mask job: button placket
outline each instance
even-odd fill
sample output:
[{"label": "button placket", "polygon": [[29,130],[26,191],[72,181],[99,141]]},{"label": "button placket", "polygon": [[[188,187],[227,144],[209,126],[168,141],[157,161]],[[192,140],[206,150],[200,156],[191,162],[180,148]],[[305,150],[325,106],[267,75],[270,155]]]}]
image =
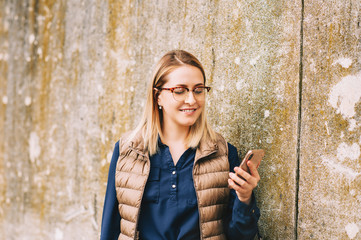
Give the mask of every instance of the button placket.
[{"label": "button placket", "polygon": [[171,194],[170,199],[174,201],[176,201],[177,185],[177,178],[176,173],[177,173],[175,168],[174,166],[171,170],[171,183],[170,181],[171,187]]}]

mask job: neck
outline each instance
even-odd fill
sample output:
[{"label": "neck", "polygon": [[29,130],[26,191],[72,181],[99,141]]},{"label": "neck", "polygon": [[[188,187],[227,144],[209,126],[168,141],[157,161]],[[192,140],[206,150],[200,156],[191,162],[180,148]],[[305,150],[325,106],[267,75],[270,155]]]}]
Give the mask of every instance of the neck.
[{"label": "neck", "polygon": [[172,143],[181,143],[185,145],[186,139],[188,135],[190,128],[190,127],[170,126],[168,124],[164,124],[163,127],[162,132],[163,130],[163,137],[162,142],[168,145]]}]

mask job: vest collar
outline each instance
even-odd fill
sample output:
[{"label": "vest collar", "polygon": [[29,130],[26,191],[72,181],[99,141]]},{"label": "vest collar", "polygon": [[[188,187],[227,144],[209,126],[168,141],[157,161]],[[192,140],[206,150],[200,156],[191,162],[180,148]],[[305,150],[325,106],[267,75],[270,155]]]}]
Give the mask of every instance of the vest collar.
[{"label": "vest collar", "polygon": [[[212,140],[202,138],[196,150],[195,161],[195,162],[202,158],[206,157],[218,152],[219,148],[216,142],[210,141]],[[145,148],[143,138],[141,132],[138,132],[134,137],[129,143],[128,148],[140,155],[143,156],[143,159],[148,159],[149,157],[149,153],[147,149]]]},{"label": "vest collar", "polygon": [[143,156],[143,159],[147,159],[149,155],[148,150],[145,148],[143,138],[141,132],[138,132],[134,137],[129,143],[128,148],[140,155]]},{"label": "vest collar", "polygon": [[206,140],[202,138],[196,152],[195,158],[195,162],[202,158],[209,156],[217,152],[218,152],[219,148],[216,142],[210,141],[211,140]]}]

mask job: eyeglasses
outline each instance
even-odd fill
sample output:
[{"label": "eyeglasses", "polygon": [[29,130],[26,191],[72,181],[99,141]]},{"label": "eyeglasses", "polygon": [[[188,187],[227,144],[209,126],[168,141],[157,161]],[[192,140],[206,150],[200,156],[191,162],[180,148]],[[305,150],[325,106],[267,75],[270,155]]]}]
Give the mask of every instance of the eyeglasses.
[{"label": "eyeglasses", "polygon": [[200,101],[204,100],[206,93],[210,91],[211,87],[201,86],[199,87],[197,87],[192,90],[188,89],[190,88],[183,87],[163,88],[156,88],[154,89],[159,91],[166,90],[167,90],[172,92],[173,98],[177,101],[185,101],[189,95],[190,90],[193,94],[194,98],[198,101]]}]

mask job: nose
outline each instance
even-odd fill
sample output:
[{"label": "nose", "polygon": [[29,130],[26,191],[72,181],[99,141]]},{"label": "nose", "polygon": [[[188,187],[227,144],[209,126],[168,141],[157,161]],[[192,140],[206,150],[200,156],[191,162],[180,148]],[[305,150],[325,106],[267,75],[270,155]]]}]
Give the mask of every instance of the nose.
[{"label": "nose", "polygon": [[187,103],[191,105],[195,103],[196,101],[195,96],[194,98],[194,93],[193,91],[189,91],[187,96],[185,100],[185,103]]}]

